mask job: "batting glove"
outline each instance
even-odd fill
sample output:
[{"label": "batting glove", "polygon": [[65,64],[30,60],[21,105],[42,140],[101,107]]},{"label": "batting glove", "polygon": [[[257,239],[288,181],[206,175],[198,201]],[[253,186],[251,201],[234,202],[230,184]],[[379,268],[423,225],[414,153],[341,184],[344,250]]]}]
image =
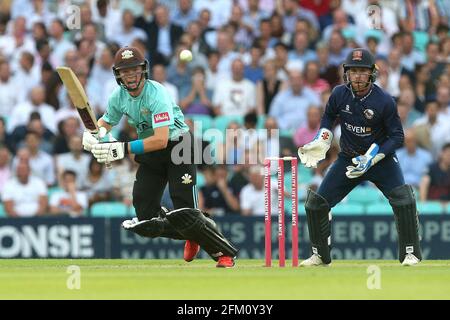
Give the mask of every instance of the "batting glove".
[{"label": "batting glove", "polygon": [[333,133],[327,129],[323,128],[319,130],[319,131],[314,140],[309,143],[298,149],[298,154],[301,161],[306,167],[311,168],[311,167],[316,168],[319,161],[325,159],[327,151],[329,150],[333,137]]},{"label": "batting glove", "polygon": [[98,133],[92,133],[87,130],[84,131],[83,136],[82,143],[84,150],[89,151],[91,151],[93,145],[98,144],[100,140],[104,138],[105,137],[107,133],[107,129],[103,127],[100,127]]},{"label": "batting glove", "polygon": [[91,152],[97,160],[97,162],[102,163],[109,163],[113,161],[119,160],[124,158],[125,154],[125,148],[127,147],[127,143],[121,142],[108,142],[104,143],[97,143],[92,146]]},{"label": "batting glove", "polygon": [[352,162],[357,166],[347,166],[347,170],[346,175],[349,179],[357,178],[361,176],[366,172],[374,165],[385,157],[385,154],[381,153],[378,153],[379,147],[377,144],[373,143],[364,155],[359,156],[352,159]]}]

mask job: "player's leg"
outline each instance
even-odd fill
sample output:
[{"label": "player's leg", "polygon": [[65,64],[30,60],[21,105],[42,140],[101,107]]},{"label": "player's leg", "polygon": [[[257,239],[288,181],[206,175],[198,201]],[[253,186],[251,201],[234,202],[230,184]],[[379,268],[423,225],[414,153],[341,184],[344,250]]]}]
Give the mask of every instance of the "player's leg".
[{"label": "player's leg", "polygon": [[225,266],[234,266],[234,261],[233,260],[236,255],[238,250],[219,232],[215,223],[207,214],[202,212],[198,209],[188,208],[181,208],[166,213],[166,217],[171,224],[184,236],[188,239],[191,239],[200,245],[215,261],[219,261],[224,258],[231,265],[222,265]]},{"label": "player's leg", "polygon": [[[177,212],[168,219],[178,231],[191,241],[187,241],[185,248],[185,260],[190,261],[195,258],[198,251],[198,243],[215,261],[219,260],[218,266],[222,266],[220,261],[230,257],[231,261],[227,260],[223,266],[230,266],[234,265],[233,259],[237,251],[236,249],[229,249],[224,251],[224,248],[234,248],[225,237],[221,234],[213,220],[203,214],[198,210],[184,210]],[[189,150],[190,154],[187,158],[190,159],[190,163],[174,164],[171,158],[168,168],[169,190],[175,209],[187,208],[192,209],[197,209],[198,205],[197,199],[196,180],[196,168],[194,161],[193,141],[192,136],[188,137],[184,136],[182,142],[189,141],[189,147],[182,150]],[[197,228],[199,223],[203,227]],[[183,158],[184,154],[179,155]],[[181,224],[177,223],[182,220]]]},{"label": "player's leg", "polygon": [[353,179],[348,179],[345,174],[347,166],[351,164],[349,159],[340,156],[330,168],[319,188],[317,192],[308,190],[305,206],[310,240],[312,248],[313,256],[302,262],[301,266],[329,264],[331,261],[330,248],[331,250],[331,217],[330,210],[338,203],[357,185],[362,181],[361,178]]},{"label": "player's leg", "polygon": [[133,205],[136,211],[137,220],[131,220],[122,225],[127,229],[145,237],[155,238],[156,237],[165,237],[173,239],[184,239],[170,224],[161,213],[161,209],[160,203],[164,189],[167,183],[167,178],[165,174],[165,168],[155,159],[151,166],[147,162],[141,163],[136,174],[136,180],[133,187]]},{"label": "player's leg", "polygon": [[397,159],[393,156],[389,156],[370,169],[368,173],[371,181],[374,182],[387,198],[393,210],[398,234],[399,255],[399,259],[403,264],[408,265],[416,264],[422,259],[418,229],[419,223],[415,197],[412,186],[405,184],[402,172]]}]

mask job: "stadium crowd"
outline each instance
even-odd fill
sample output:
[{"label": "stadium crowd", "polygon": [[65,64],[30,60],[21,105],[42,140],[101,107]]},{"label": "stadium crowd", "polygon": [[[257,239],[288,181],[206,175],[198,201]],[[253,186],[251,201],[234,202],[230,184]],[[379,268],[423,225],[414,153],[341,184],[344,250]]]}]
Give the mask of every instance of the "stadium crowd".
[{"label": "stadium crowd", "polygon": [[[122,45],[140,48],[150,62],[152,78],[165,86],[183,111],[189,125],[200,119],[205,128],[218,127],[247,130],[253,139],[247,140],[235,137],[216,146],[218,158],[215,165],[199,164],[199,206],[213,214],[263,215],[264,208],[262,167],[245,161],[257,145],[262,157],[297,154],[297,148],[312,140],[319,128],[320,118],[332,89],[343,82],[341,65],[351,48],[367,47],[376,58],[378,73],[376,84],[389,92],[395,98],[405,133],[405,145],[396,152],[407,182],[417,189],[420,200],[450,201],[450,2],[445,0],[166,0],[72,0],[2,0],[0,4],[0,192],[4,215],[11,217],[66,214],[73,216],[87,215],[93,204],[106,201],[132,205],[131,192],[137,166],[131,157],[107,170],[82,149],[81,138],[84,128],[55,70],[57,66],[66,65],[73,69],[86,89],[90,102],[99,117],[105,111],[109,95],[117,85],[111,69],[115,53]],[[339,125],[336,125],[334,144],[327,157],[314,171],[300,167],[300,200],[307,187],[316,187],[338,152]],[[135,140],[137,136],[125,120],[113,134],[121,141]],[[279,135],[252,135],[255,129],[279,129]],[[193,51],[193,61],[181,61],[178,53],[185,49]],[[202,151],[211,142],[193,129]],[[165,193],[163,203],[170,207],[170,200]]]}]

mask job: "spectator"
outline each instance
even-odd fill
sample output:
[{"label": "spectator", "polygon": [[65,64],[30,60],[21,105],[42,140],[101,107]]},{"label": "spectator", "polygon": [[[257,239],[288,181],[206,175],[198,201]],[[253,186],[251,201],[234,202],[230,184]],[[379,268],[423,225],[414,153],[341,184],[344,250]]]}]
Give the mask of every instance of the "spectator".
[{"label": "spectator", "polygon": [[320,95],[325,91],[326,91],[330,90],[330,86],[327,81],[321,78],[320,79],[320,74],[319,65],[317,61],[310,61],[306,63],[306,64],[304,72],[305,83],[305,87],[307,87],[311,89]]},{"label": "spectator", "polygon": [[259,0],[248,0],[248,8],[244,10],[243,22],[251,28],[252,32],[255,36],[259,36],[260,32],[259,27],[260,23],[263,19],[268,17],[268,12],[260,8],[260,5],[261,1]]},{"label": "spectator", "polygon": [[240,200],[241,214],[244,216],[263,216],[265,213],[264,188],[264,183],[263,168],[260,166],[252,166],[249,171],[249,182],[242,190],[240,194]]},{"label": "spectator", "polygon": [[12,137],[7,133],[5,124],[5,120],[4,118],[0,117],[0,146],[4,146],[7,147],[10,152],[14,152],[15,151],[14,147],[14,143]]},{"label": "spectator", "polygon": [[277,7],[277,13],[283,17],[283,26],[287,33],[294,33],[296,21],[300,18],[308,20],[315,29],[319,31],[319,24],[316,16],[313,11],[299,6],[299,0],[282,0]]},{"label": "spectator", "polygon": [[80,122],[78,117],[68,117],[68,118],[60,122],[58,126],[60,128],[59,133],[55,138],[54,145],[54,154],[58,155],[59,154],[66,153],[70,151],[69,146],[69,141],[70,137],[81,134],[81,129]]},{"label": "spectator", "polygon": [[250,63],[245,65],[244,70],[244,78],[249,80],[253,82],[255,84],[257,84],[257,82],[262,80],[264,76],[263,69],[261,66],[261,60],[263,52],[263,49],[256,43],[254,43],[250,49],[250,59],[251,59]]},{"label": "spectator", "polygon": [[[424,129],[425,133],[429,136],[429,148],[433,155],[433,157],[437,157],[444,144],[449,141],[450,137],[450,124],[446,118],[446,117],[439,113],[439,109],[437,101],[429,101],[426,105],[425,111],[425,115],[417,120],[413,123],[413,127],[415,127],[419,130]],[[420,141],[425,140],[421,137]]]},{"label": "spectator", "polygon": [[248,50],[254,39],[253,31],[251,27],[246,24],[243,18],[244,12],[242,8],[237,4],[232,5],[232,13],[228,22],[228,25],[232,26],[235,30],[233,39],[236,45],[237,51],[244,52]]},{"label": "spectator", "polygon": [[69,170],[74,172],[77,179],[76,183],[78,188],[82,188],[84,183],[87,179],[89,168],[90,158],[89,154],[83,153],[83,150],[80,136],[76,135],[69,136],[69,148],[70,152],[68,152],[56,155],[55,158],[56,171],[59,177],[65,171]]},{"label": "spectator", "polygon": [[10,33],[0,37],[0,52],[9,60],[11,68],[14,72],[18,69],[19,65],[19,61],[21,57],[24,52],[28,52],[32,57],[35,51],[35,46],[33,42],[32,38],[27,35],[26,24],[26,18],[23,16],[19,16],[14,18],[11,22],[12,27]]},{"label": "spectator", "polygon": [[177,87],[171,83],[167,81],[166,69],[164,65],[162,64],[154,64],[152,68],[152,79],[160,83],[166,88],[169,93],[169,95],[173,98],[174,102],[178,104],[179,100],[179,96]]},{"label": "spectator", "polygon": [[27,124],[30,118],[31,112],[39,112],[41,119],[45,119],[45,124],[48,128],[48,129],[54,133],[56,132],[56,123],[55,112],[53,108],[49,105],[45,103],[45,88],[41,86],[33,88],[30,94],[30,100],[22,103],[16,106],[11,115],[8,122],[7,127],[7,131],[11,133],[16,127]]},{"label": "spectator", "polygon": [[45,127],[42,121],[40,114],[37,112],[32,112],[30,115],[30,121],[25,125],[16,127],[12,133],[10,137],[11,142],[12,150],[15,151],[23,145],[23,141],[29,131],[35,132],[39,135],[41,142],[39,146],[39,149],[49,154],[53,154],[53,149],[54,135],[49,129]]},{"label": "spectator", "polygon": [[156,6],[157,2],[156,0],[144,0],[143,3],[143,10],[142,14],[138,17],[137,17],[135,21],[135,25],[136,27],[141,29],[147,33],[151,26],[151,24],[154,20],[154,10]]},{"label": "spectator", "polygon": [[320,106],[320,98],[315,92],[308,88],[304,87],[304,81],[301,72],[296,70],[290,72],[289,87],[287,90],[278,93],[273,100],[270,111],[270,115],[276,119],[280,129],[289,130],[294,130],[306,125],[306,116],[307,110],[311,105]]},{"label": "spectator", "polygon": [[114,53],[111,47],[106,47],[101,50],[99,57],[93,67],[90,74],[88,81],[88,91],[91,92],[95,92],[95,93],[90,100],[91,105],[94,109],[95,114],[102,114],[105,112],[107,104],[107,99],[104,97],[108,96],[109,92],[104,92],[106,91],[105,84],[113,78],[112,72],[111,72],[114,61]]},{"label": "spectator", "polygon": [[206,9],[210,12],[211,18],[209,25],[213,28],[217,29],[224,25],[229,19],[231,15],[232,1],[224,0],[195,0],[194,5],[194,9],[198,12],[200,12],[204,9]]},{"label": "spectator", "polygon": [[25,50],[20,56],[19,64],[18,68],[14,70],[14,74],[13,81],[16,85],[20,85],[21,90],[15,92],[18,97],[18,101],[22,102],[26,101],[33,88],[37,86],[41,81],[41,72],[39,68],[35,63],[35,59],[33,54]]},{"label": "spectator", "polygon": [[83,190],[87,193],[89,201],[89,208],[93,204],[97,202],[108,201],[112,201],[112,189],[113,181],[110,172],[105,172],[105,166],[97,162],[95,158],[91,157],[88,174],[86,179],[83,183]]},{"label": "spectator", "polygon": [[10,217],[26,217],[39,216],[46,213],[48,200],[47,195],[47,188],[45,182],[39,178],[31,175],[31,169],[28,161],[24,160],[19,162],[16,167],[16,176],[7,181],[3,190],[2,199],[6,213]]},{"label": "spectator", "polygon": [[303,66],[310,61],[317,60],[317,55],[313,50],[309,49],[310,45],[310,42],[308,34],[304,32],[295,33],[293,43],[293,49],[290,51],[288,56],[289,60],[296,60],[300,62]]},{"label": "spectator", "polygon": [[180,100],[184,98],[189,94],[191,86],[192,71],[192,65],[186,61],[182,61],[179,57],[180,52],[187,47],[180,45],[178,45],[174,58],[171,63],[167,69],[167,81],[172,84],[176,86],[178,90],[178,95]]},{"label": "spectator", "polygon": [[148,35],[141,29],[134,27],[135,20],[133,15],[131,11],[125,10],[122,15],[122,19],[121,30],[113,35],[110,39],[118,43],[121,47],[126,46],[130,46],[134,39],[139,38],[144,40],[148,40]]},{"label": "spectator", "polygon": [[3,193],[3,190],[6,183],[11,176],[11,155],[9,151],[4,145],[0,145],[0,197]]},{"label": "spectator", "polygon": [[7,60],[2,60],[0,57],[0,117],[9,117],[12,112],[14,107],[17,105],[19,97],[17,93],[17,84],[12,80],[10,66]]},{"label": "spectator", "polygon": [[232,79],[223,81],[216,89],[213,97],[214,111],[216,115],[244,115],[256,109],[255,92],[255,85],[251,82],[243,77],[244,67],[242,60],[237,59],[232,62]]},{"label": "spectator", "polygon": [[200,67],[196,67],[193,71],[192,79],[191,84],[191,88],[189,93],[184,99],[180,101],[179,105],[183,110],[184,114],[200,114],[213,115],[212,105],[213,91],[206,87],[205,74],[204,70]]},{"label": "spectator", "polygon": [[233,51],[235,46],[232,35],[231,33],[223,29],[222,29],[217,32],[217,50],[219,53],[219,62],[217,67],[219,79],[220,78],[228,79],[231,78],[231,72],[232,67],[231,66],[234,61],[239,58],[239,54],[237,52]]},{"label": "spectator", "polygon": [[56,191],[50,196],[49,203],[50,209],[50,213],[54,215],[68,215],[72,217],[78,217],[83,215],[85,211],[88,207],[88,199],[86,193],[78,190],[76,182],[77,176],[75,172],[70,170],[66,170],[62,172],[60,185],[63,190]]},{"label": "spectator", "polygon": [[258,114],[269,114],[271,104],[273,99],[282,88],[282,82],[277,77],[277,68],[274,60],[268,60],[264,65],[264,76],[262,80],[257,83],[256,90],[256,97]]},{"label": "spectator", "polygon": [[246,134],[244,129],[239,123],[232,121],[228,125],[225,131],[225,141],[219,142],[217,144],[217,153],[216,155],[217,163],[235,164],[243,162],[244,157],[244,153],[246,149]]},{"label": "spectator", "polygon": [[403,54],[401,60],[401,65],[410,72],[414,72],[415,66],[417,64],[421,64],[425,63],[425,58],[422,53],[414,48],[414,38],[411,32],[405,32],[402,36],[402,52]]},{"label": "spectator", "polygon": [[437,100],[440,115],[447,118],[447,121],[450,122],[450,88],[447,86],[441,85],[437,87],[436,96],[436,102]]},{"label": "spectator", "polygon": [[55,66],[59,66],[64,64],[64,58],[68,50],[75,50],[75,45],[71,42],[64,38],[64,24],[62,20],[56,19],[52,21],[50,28],[50,33],[51,37],[50,42],[50,46],[52,50],[51,56],[51,60],[55,63]]},{"label": "spectator", "polygon": [[219,80],[218,65],[218,64],[220,60],[220,55],[218,51],[212,50],[207,54],[208,63],[208,67],[205,71],[206,81],[206,86],[208,90],[210,90],[214,91],[216,87]]},{"label": "spectator", "polygon": [[148,50],[152,63],[160,63],[165,65],[169,64],[171,55],[174,53],[178,42],[183,32],[182,27],[172,23],[169,19],[169,13],[167,7],[159,4],[154,11],[155,17],[148,30],[148,41],[147,39]]},{"label": "spectator", "polygon": [[[25,146],[20,149],[17,154],[15,159],[13,161],[13,167],[15,167],[20,161],[19,151],[25,152],[25,157],[29,157],[30,165],[33,175],[34,175],[42,179],[49,186],[53,186],[56,182],[54,163],[52,157],[48,154],[40,150],[39,147],[41,143],[41,138],[37,132],[33,131],[28,131],[25,137]],[[26,154],[27,152],[28,156]]]},{"label": "spectator", "polygon": [[314,106],[310,106],[307,111],[307,124],[305,127],[301,127],[295,132],[294,137],[294,142],[297,147],[303,146],[313,140],[317,133],[320,128],[321,114],[321,109]]},{"label": "spectator", "polygon": [[427,173],[422,179],[420,187],[420,201],[426,201],[437,200],[446,202],[450,201],[450,143],[446,143],[443,147],[439,157],[438,161],[430,165]]},{"label": "spectator", "polygon": [[399,24],[402,29],[408,32],[419,31],[434,33],[439,22],[439,18],[436,6],[434,1],[412,0],[406,0],[401,2],[400,1],[399,16]]},{"label": "spectator", "polygon": [[192,0],[179,0],[177,9],[173,12],[171,17],[171,21],[176,21],[178,25],[179,25],[185,30],[186,30],[188,25],[192,22],[197,19],[198,15],[198,13],[193,8],[192,4]]},{"label": "spectator", "polygon": [[406,74],[412,77],[412,74],[404,68],[401,64],[401,59],[402,53],[399,49],[393,48],[388,55],[388,73],[387,86],[387,90],[392,96],[397,97],[400,95],[400,89],[399,84],[401,75]]},{"label": "spectator", "polygon": [[206,185],[200,188],[199,199],[200,208],[212,215],[218,216],[222,216],[226,214],[235,213],[239,213],[239,201],[228,182],[228,173],[226,165],[218,165],[216,166],[207,166],[204,170]]},{"label": "spectator", "polygon": [[417,146],[417,139],[415,131],[410,129],[405,132],[404,143],[404,147],[396,151],[398,161],[399,161],[405,179],[405,183],[412,185],[414,187],[418,188],[423,175],[427,172],[428,168],[432,161],[432,157],[430,152]]},{"label": "spectator", "polygon": [[345,38],[343,36],[339,31],[333,31],[330,36],[329,45],[328,64],[335,66],[340,66],[344,61],[351,49],[346,46]]},{"label": "spectator", "polygon": [[327,42],[331,39],[333,33],[338,32],[336,33],[342,34],[345,32],[349,32],[356,33],[356,28],[354,24],[350,22],[347,15],[345,11],[340,8],[336,8],[332,13],[333,17],[333,24],[326,27],[323,31],[322,35],[322,39]]}]

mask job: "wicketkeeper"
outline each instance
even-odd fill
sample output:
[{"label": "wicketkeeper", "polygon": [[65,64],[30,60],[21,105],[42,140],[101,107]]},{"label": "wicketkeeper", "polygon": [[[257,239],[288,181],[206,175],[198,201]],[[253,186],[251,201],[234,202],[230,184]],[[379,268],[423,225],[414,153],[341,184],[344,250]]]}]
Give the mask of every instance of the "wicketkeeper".
[{"label": "wicketkeeper", "polygon": [[[188,127],[184,122],[184,116],[167,91],[160,83],[149,79],[149,63],[138,49],[131,47],[124,47],[119,50],[115,56],[113,72],[119,86],[111,94],[105,114],[98,120],[99,132],[97,137],[86,131],[83,136],[83,145],[86,150],[91,151],[99,163],[108,163],[121,159],[128,154],[135,154],[135,159],[140,165],[136,175],[133,191],[133,203],[137,217],[123,222],[123,227],[144,237],[164,237],[185,240],[184,259],[189,262],[193,260],[201,247],[217,262],[217,267],[233,267],[237,250],[218,230],[214,222],[207,214],[197,209],[196,170],[194,163],[193,142]],[[98,143],[114,125],[118,124],[123,115],[127,116],[128,122],[136,128],[139,139],[131,142],[118,142]],[[171,156],[172,150],[178,143],[186,143],[190,146],[188,158],[190,163],[175,164]],[[175,210],[169,211],[160,205],[162,195],[167,182]],[[183,160],[185,154],[178,154]]]},{"label": "wicketkeeper", "polygon": [[399,260],[404,265],[415,265],[422,259],[418,233],[418,217],[413,189],[405,183],[402,172],[394,151],[403,145],[404,136],[396,105],[391,96],[374,83],[376,79],[376,67],[373,56],[367,50],[358,48],[349,54],[343,66],[345,84],[335,87],[330,97],[321,121],[321,128],[314,140],[297,150],[301,161],[307,167],[316,167],[318,162],[324,159],[333,138],[332,128],[335,120],[339,118],[341,127],[340,154],[327,173],[317,192],[309,190],[305,205],[308,226],[313,255],[301,263],[302,266],[327,265],[331,263],[330,249],[331,245],[331,217],[330,210],[338,203],[354,188],[362,182],[367,180],[373,182],[382,192],[392,207],[398,232]]}]

